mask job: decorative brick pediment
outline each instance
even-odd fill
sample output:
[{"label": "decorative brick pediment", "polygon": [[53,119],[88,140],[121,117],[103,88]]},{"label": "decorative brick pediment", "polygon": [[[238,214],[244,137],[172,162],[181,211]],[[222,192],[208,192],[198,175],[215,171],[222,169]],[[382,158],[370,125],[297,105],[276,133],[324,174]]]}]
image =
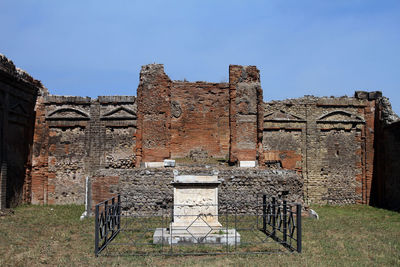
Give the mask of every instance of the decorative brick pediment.
[{"label": "decorative brick pediment", "polygon": [[278,110],[264,115],[264,122],[304,122],[306,121],[302,118],[298,116],[285,112],[281,110]]},{"label": "decorative brick pediment", "polygon": [[359,116],[346,111],[338,110],[339,111],[334,111],[327,114],[325,114],[321,116],[317,119],[317,123],[365,123],[364,119],[363,119]]},{"label": "decorative brick pediment", "polygon": [[78,109],[74,108],[61,108],[54,111],[53,111],[47,115],[46,120],[88,120],[91,118],[86,113]]},{"label": "decorative brick pediment", "polygon": [[119,107],[115,109],[102,115],[101,118],[103,120],[135,120],[137,119],[137,115],[136,114],[133,110],[123,107]]}]

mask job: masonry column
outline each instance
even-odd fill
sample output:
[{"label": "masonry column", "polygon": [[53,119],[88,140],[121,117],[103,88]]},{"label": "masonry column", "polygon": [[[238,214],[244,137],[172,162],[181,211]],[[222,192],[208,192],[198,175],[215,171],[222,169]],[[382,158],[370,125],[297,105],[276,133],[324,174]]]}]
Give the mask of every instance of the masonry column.
[{"label": "masonry column", "polygon": [[89,127],[85,131],[86,146],[89,152],[88,156],[85,163],[85,173],[91,176],[99,169],[103,167],[104,155],[103,155],[105,144],[105,122],[100,120],[100,104],[99,99],[95,99],[90,101],[90,120],[88,123]]},{"label": "masonry column", "polygon": [[[380,130],[379,121],[376,121],[379,116],[379,109],[377,101],[379,99],[382,97],[382,93],[378,91],[374,92],[368,92],[367,104],[364,110],[365,122],[366,122],[364,131],[365,133],[365,148],[364,152],[365,160],[365,175],[363,183],[362,194],[362,204],[370,204],[370,202],[373,177],[376,172],[374,169],[374,165],[376,164],[376,148],[378,141]],[[374,190],[378,192],[380,191],[380,195],[383,195],[383,187],[382,183],[379,183],[374,185],[378,187]],[[358,96],[362,99],[362,93],[356,93],[356,97]],[[378,132],[376,137],[375,132]],[[377,203],[371,203],[372,205]]]},{"label": "masonry column", "polygon": [[48,167],[49,134],[49,129],[48,125],[46,121],[46,112],[45,99],[47,94],[38,97],[35,108],[35,122],[33,138],[32,168],[31,177],[31,192],[30,192],[32,204],[47,204],[47,197],[48,179],[50,175]]},{"label": "masonry column", "polygon": [[164,66],[161,64],[149,64],[142,67],[140,74],[140,81],[137,92],[137,100],[138,110],[137,114],[136,149],[136,167],[139,167],[142,162],[159,162],[170,157],[170,136],[171,114],[170,99],[172,83],[170,79],[164,72]]},{"label": "masonry column", "polygon": [[252,167],[260,157],[259,150],[262,140],[262,117],[262,91],[260,83],[260,77],[259,70],[254,66],[248,66],[230,65],[229,70],[230,113],[229,111],[230,121],[230,148],[229,159],[231,163],[239,163],[240,166],[245,166]]}]

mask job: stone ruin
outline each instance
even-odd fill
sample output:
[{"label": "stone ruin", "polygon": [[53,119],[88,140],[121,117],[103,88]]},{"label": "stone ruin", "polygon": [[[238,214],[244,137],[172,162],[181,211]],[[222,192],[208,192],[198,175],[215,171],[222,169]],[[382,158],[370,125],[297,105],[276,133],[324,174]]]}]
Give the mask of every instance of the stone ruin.
[{"label": "stone ruin", "polygon": [[[354,203],[371,204],[397,209],[400,205],[399,153],[400,149],[399,118],[391,110],[390,102],[379,92],[356,91],[353,97],[320,97],[306,96],[301,98],[264,102],[259,70],[254,66],[229,65],[229,82],[221,83],[174,81],[169,78],[161,64],[151,64],[142,67],[136,96],[100,96],[96,98],[51,95],[41,83],[13,65],[12,61],[0,55],[0,139],[1,151],[0,208],[12,207],[22,203],[45,204],[83,204],[89,197],[93,204],[120,192],[131,201],[139,200],[162,204],[172,201],[173,169],[189,174],[210,170],[218,170],[220,182],[219,199],[223,201],[233,196],[239,200],[247,200],[258,193],[276,194],[280,191],[290,191],[289,200],[311,203],[347,204]],[[164,167],[164,160],[175,160],[174,167]],[[86,177],[89,181],[90,188],[86,188]]]}]

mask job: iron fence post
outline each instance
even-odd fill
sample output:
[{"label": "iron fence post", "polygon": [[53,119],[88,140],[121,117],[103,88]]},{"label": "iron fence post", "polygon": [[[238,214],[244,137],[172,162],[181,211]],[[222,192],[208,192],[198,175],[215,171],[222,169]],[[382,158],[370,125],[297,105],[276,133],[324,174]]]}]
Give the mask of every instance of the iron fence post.
[{"label": "iron fence post", "polygon": [[105,241],[107,241],[108,235],[109,222],[108,213],[108,200],[106,201],[105,202],[104,212],[105,216]]},{"label": "iron fence post", "polygon": [[121,226],[120,228],[121,224],[121,197],[119,193],[118,196],[118,207],[117,212],[118,216],[118,220],[117,222],[118,230],[120,230]]},{"label": "iron fence post", "polygon": [[286,244],[287,242],[287,202],[285,199],[283,202],[283,240]]},{"label": "iron fence post", "polygon": [[274,197],[272,197],[272,225],[273,223],[272,228],[273,226],[272,236],[275,237],[276,235],[276,198]]},{"label": "iron fence post", "polygon": [[111,215],[111,234],[113,235],[115,231],[114,226],[115,228],[116,222],[116,216],[115,201],[115,197],[112,198]]},{"label": "iron fence post", "polygon": [[296,207],[296,216],[297,238],[297,252],[300,253],[302,252],[302,229],[301,225],[302,221],[301,216],[301,204],[297,204]]},{"label": "iron fence post", "polygon": [[267,226],[266,228],[267,222],[267,211],[266,196],[267,195],[263,194],[263,231],[266,232],[267,228],[266,230]]},{"label": "iron fence post", "polygon": [[96,258],[98,256],[99,242],[99,207],[100,206],[96,205],[95,210],[95,252],[94,250]]},{"label": "iron fence post", "polygon": [[259,212],[258,207],[259,209],[259,204],[258,199],[259,201],[259,196],[257,193],[256,198],[256,204],[255,208],[256,212],[256,225],[257,223],[256,229],[259,230]]}]

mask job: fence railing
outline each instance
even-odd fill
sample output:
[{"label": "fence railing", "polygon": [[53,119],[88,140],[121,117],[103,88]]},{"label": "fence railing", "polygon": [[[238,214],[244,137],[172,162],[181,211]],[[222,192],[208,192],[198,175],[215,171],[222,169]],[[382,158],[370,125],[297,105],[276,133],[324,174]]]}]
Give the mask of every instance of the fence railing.
[{"label": "fence railing", "polygon": [[95,207],[95,252],[94,250],[96,256],[117,236],[121,229],[121,197],[118,193],[118,195],[102,202],[98,203]]},{"label": "fence railing", "polygon": [[301,253],[302,249],[302,231],[301,226],[302,222],[301,211],[301,204],[288,203],[286,200],[282,200],[272,197],[270,202],[267,201],[267,196],[263,194],[263,227],[262,229],[265,234],[289,249]]},{"label": "fence railing", "polygon": [[119,195],[95,205],[95,255],[97,256],[103,251],[102,255],[192,255],[217,254],[268,253],[294,251],[301,253],[302,248],[301,229],[301,205],[274,197],[268,199],[266,195],[261,195],[257,200],[246,203],[240,202],[220,203],[216,205],[192,205],[154,204],[125,201]]}]

